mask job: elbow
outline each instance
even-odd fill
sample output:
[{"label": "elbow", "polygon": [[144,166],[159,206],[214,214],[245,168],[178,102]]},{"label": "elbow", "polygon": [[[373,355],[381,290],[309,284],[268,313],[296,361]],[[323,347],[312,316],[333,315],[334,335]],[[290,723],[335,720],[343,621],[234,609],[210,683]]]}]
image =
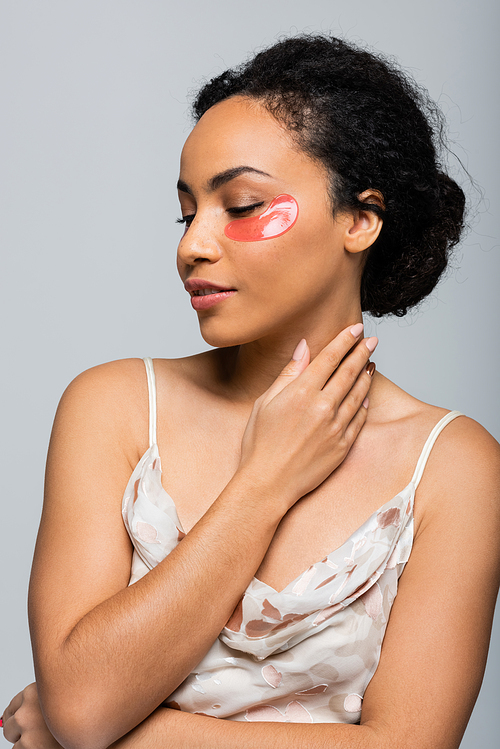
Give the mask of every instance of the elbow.
[{"label": "elbow", "polygon": [[103,703],[97,705],[95,699],[83,699],[81,695],[77,697],[68,694],[64,695],[51,696],[43,700],[43,710],[48,728],[54,737],[64,749],[106,749],[124,733],[119,731],[110,716],[103,711]]},{"label": "elbow", "polygon": [[55,725],[52,720],[49,724],[50,731],[60,746],[64,749],[105,749],[111,744],[107,743],[102,743],[94,737],[93,732],[84,731],[78,726],[68,725],[65,721],[63,725],[58,721]]}]

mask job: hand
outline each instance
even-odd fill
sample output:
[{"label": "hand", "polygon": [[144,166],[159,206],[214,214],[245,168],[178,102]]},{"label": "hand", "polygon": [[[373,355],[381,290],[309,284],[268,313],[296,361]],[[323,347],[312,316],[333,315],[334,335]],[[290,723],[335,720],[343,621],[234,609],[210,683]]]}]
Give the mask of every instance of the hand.
[{"label": "hand", "polygon": [[14,745],[14,749],[62,749],[61,745],[54,738],[47,727],[39,703],[36,683],[32,683],[14,697],[2,715],[3,723],[4,737]]},{"label": "hand", "polygon": [[273,495],[284,497],[288,509],[299,499],[322,483],[344,460],[366,420],[367,411],[365,399],[369,390],[372,378],[366,370],[368,360],[377,343],[377,338],[363,339],[353,348],[361,333],[358,326],[350,326],[325,347],[310,364],[310,351],[304,341],[299,361],[292,359],[268,390],[255,403],[242,440],[242,452],[239,470],[246,474],[250,473],[260,485],[264,484]]}]

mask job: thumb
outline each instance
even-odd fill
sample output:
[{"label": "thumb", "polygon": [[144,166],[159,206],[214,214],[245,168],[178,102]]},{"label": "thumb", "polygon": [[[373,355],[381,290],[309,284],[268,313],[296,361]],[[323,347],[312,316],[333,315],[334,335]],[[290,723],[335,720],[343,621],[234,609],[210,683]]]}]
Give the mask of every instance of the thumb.
[{"label": "thumb", "polygon": [[267,391],[265,396],[265,400],[269,401],[285,388],[288,384],[295,380],[307,367],[310,361],[310,351],[306,340],[302,339],[297,346],[290,361],[286,365],[280,374]]}]

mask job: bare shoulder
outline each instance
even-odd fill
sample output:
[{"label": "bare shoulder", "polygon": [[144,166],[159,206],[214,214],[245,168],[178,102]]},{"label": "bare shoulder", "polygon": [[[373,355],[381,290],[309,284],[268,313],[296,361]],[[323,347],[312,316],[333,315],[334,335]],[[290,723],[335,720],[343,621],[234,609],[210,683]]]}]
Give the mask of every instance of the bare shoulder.
[{"label": "bare shoulder", "polygon": [[98,401],[99,405],[111,407],[114,403],[123,402],[123,396],[142,390],[147,391],[147,383],[145,365],[143,359],[132,358],[112,361],[97,365],[86,370],[75,377],[66,389],[61,400],[62,403],[76,401],[83,399],[89,401]]},{"label": "bare shoulder", "polygon": [[[486,429],[473,419],[460,414],[441,430],[431,450],[417,493],[415,515],[418,521],[423,514],[429,517],[440,512],[456,514],[459,506],[476,510],[480,507],[498,517],[500,524],[500,445]],[[407,452],[413,456],[418,456],[433,429],[450,410],[425,403],[413,397],[382,376],[377,380],[378,390],[374,392],[372,418],[380,433],[383,429],[385,444],[394,444],[391,455]]]},{"label": "bare shoulder", "polygon": [[[103,440],[107,439],[119,444],[129,456],[130,463],[135,465],[148,446],[148,420],[149,416],[147,375],[144,360],[137,358],[130,358],[97,365],[79,374],[67,387],[60,401],[54,427],[56,433],[62,427],[66,435],[69,431],[89,432]],[[211,351],[206,353],[178,359],[153,359],[157,388],[175,396],[177,392],[185,393],[190,388],[197,387],[203,389],[211,367]]]},{"label": "bare shoulder", "polygon": [[427,559],[431,567],[439,557],[440,571],[451,580],[458,572],[462,587],[465,576],[488,603],[492,614],[500,579],[500,445],[485,428],[471,418],[461,415],[448,423],[440,433],[433,447],[416,493],[415,504],[416,525],[414,551],[415,559]]},{"label": "bare shoulder", "polygon": [[480,472],[486,475],[496,475],[500,467],[500,445],[497,441],[483,426],[473,419],[465,415],[461,415],[448,424],[443,432],[443,438],[437,441],[435,450],[441,460],[445,462],[453,472],[463,474],[469,472],[472,466],[475,473]]},{"label": "bare shoulder", "polygon": [[482,426],[471,418],[461,415],[449,423],[439,436],[430,455],[427,473],[431,478],[436,487],[442,488],[446,485],[450,485],[470,488],[494,484],[500,488],[500,445],[492,435]]},{"label": "bare shoulder", "polygon": [[63,395],[63,399],[93,398],[106,399],[110,401],[114,398],[118,399],[127,391],[135,389],[145,377],[145,365],[141,359],[130,358],[103,363],[92,367],[80,373],[70,382]]},{"label": "bare shoulder", "polygon": [[493,539],[500,534],[500,445],[487,430],[474,420],[465,416],[460,416],[449,423],[439,436],[432,451],[419,488],[422,496],[425,500],[425,510],[428,518],[437,520],[441,517],[453,526],[464,522],[472,533],[474,527]]},{"label": "bare shoulder", "polygon": [[142,359],[124,359],[97,365],[79,374],[67,387],[60,401],[55,419],[52,440],[57,440],[61,432],[65,440],[75,434],[97,441],[103,444],[107,441],[118,443],[133,463],[147,447],[148,421],[148,390],[145,366]]}]

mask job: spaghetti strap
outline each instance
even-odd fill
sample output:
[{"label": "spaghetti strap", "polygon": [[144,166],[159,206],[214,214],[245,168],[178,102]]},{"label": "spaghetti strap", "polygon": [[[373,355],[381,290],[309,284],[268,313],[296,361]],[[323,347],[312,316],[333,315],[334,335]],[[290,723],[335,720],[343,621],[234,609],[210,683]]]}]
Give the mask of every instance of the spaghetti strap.
[{"label": "spaghetti strap", "polygon": [[153,362],[152,358],[146,356],[143,360],[145,364],[147,375],[149,399],[149,447],[153,446],[157,442],[156,429],[157,414],[156,391],[156,383]]},{"label": "spaghetti strap", "polygon": [[448,413],[435,425],[428,438],[423,448],[416,466],[414,474],[411,481],[414,485],[416,490],[421,479],[429,456],[433,446],[437,438],[443,429],[453,420],[459,416],[464,415],[460,412],[455,410]]}]

